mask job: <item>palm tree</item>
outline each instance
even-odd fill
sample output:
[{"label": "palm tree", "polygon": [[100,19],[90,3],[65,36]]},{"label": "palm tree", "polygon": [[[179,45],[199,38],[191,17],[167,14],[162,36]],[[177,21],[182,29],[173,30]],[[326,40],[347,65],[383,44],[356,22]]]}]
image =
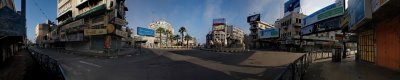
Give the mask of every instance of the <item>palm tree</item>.
[{"label": "palm tree", "polygon": [[176,44],[178,44],[178,40],[181,39],[180,35],[174,35],[173,38],[173,40],[176,40]]},{"label": "palm tree", "polygon": [[171,41],[172,33],[170,30],[166,30],[165,33],[167,37],[166,41],[168,45],[169,41],[170,39]]},{"label": "palm tree", "polygon": [[186,35],[185,38],[185,39],[187,43],[186,46],[187,44],[187,48],[189,46],[188,42],[190,41],[188,40],[192,40],[192,37],[190,35]]},{"label": "palm tree", "polygon": [[[181,39],[182,42],[183,40],[184,36],[184,32],[186,32],[186,28],[183,26],[181,27],[180,27],[179,31],[182,37]],[[182,47],[183,41],[181,44]]]},{"label": "palm tree", "polygon": [[158,28],[157,28],[156,32],[159,33],[160,47],[162,43],[162,39],[161,41],[162,37],[162,33],[163,35],[165,33],[165,29],[160,27]]}]

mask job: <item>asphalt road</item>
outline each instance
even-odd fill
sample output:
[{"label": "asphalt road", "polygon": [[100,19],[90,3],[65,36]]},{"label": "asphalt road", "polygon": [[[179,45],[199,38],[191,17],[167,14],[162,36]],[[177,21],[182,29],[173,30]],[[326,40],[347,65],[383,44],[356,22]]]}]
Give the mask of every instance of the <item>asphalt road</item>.
[{"label": "asphalt road", "polygon": [[[204,54],[203,57],[199,56],[183,55],[185,54],[189,54],[210,53],[207,51],[193,50],[189,50],[178,52],[162,50],[150,49],[144,49],[142,53],[138,55],[130,55],[122,56],[111,58],[106,58],[84,57],[71,54],[60,53],[58,51],[51,49],[40,49],[41,52],[48,55],[53,58],[59,61],[65,72],[67,77],[66,78],[70,80],[258,80],[262,79],[265,80],[272,79],[282,71],[284,64],[277,67],[261,66],[255,66],[235,65],[239,63],[252,55],[252,53],[240,54],[227,54],[222,56],[218,54]],[[291,62],[289,58],[287,62]]]}]

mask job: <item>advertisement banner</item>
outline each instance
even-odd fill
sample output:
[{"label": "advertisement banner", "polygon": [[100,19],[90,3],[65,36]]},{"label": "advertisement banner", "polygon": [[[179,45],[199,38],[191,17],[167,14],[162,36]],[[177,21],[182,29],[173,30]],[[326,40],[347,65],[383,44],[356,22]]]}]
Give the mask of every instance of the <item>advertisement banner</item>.
[{"label": "advertisement banner", "polygon": [[218,19],[213,19],[213,25],[216,24],[226,24],[226,22],[225,18],[216,18]]},{"label": "advertisement banner", "polygon": [[343,15],[344,11],[344,9],[343,5],[338,3],[333,3],[335,4],[332,4],[319,10],[312,14],[308,16],[303,19],[303,28],[304,26],[308,26],[310,25],[318,22],[324,20],[335,17]]},{"label": "advertisement banner", "polygon": [[154,37],[155,33],[155,31],[151,29],[141,27],[137,27],[137,35],[144,36],[149,36]]},{"label": "advertisement banner", "polygon": [[301,35],[305,35],[310,34],[315,32],[314,27],[314,25],[311,25],[301,28]]},{"label": "advertisement banner", "polygon": [[348,3],[349,1],[348,5],[349,5],[348,9],[349,17],[349,29],[352,30],[357,29],[359,26],[356,25],[362,24],[367,21],[371,19],[372,17],[371,7],[370,0],[349,0]]},{"label": "advertisement banner", "polygon": [[287,1],[284,5],[284,14],[287,15],[291,12],[299,12],[300,10],[300,0],[291,0]]},{"label": "advertisement banner", "polygon": [[340,19],[342,18],[337,17],[336,18],[332,18],[328,20],[325,20],[321,22],[321,21],[315,24],[318,25],[317,30],[315,31],[320,32],[335,30],[340,29]]},{"label": "advertisement banner", "polygon": [[247,18],[247,22],[253,22],[260,21],[260,14],[254,14],[256,15],[252,15],[248,17]]},{"label": "advertisement banner", "polygon": [[224,31],[225,29],[225,25],[221,24],[222,25],[214,25],[213,27],[213,31]]},{"label": "advertisement banner", "polygon": [[98,35],[100,35],[107,34],[107,30],[105,29],[84,29],[84,36]]},{"label": "advertisement banner", "polygon": [[263,39],[270,38],[278,38],[279,36],[279,29],[273,28],[269,29],[267,29],[260,31],[259,32],[260,35],[258,36]]}]

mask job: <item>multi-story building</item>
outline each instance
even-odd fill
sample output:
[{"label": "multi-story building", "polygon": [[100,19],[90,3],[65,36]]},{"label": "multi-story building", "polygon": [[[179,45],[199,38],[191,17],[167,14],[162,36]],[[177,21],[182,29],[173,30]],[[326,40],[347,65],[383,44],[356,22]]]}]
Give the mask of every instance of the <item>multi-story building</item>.
[{"label": "multi-story building", "polygon": [[38,43],[38,46],[43,47],[47,47],[51,46],[48,44],[54,40],[54,38],[52,36],[52,32],[55,30],[56,26],[55,24],[50,21],[45,22],[47,23],[41,23],[36,25],[35,32],[35,36],[36,40],[35,41],[37,45]]},{"label": "multi-story building", "polygon": [[259,37],[260,34],[258,34],[259,32],[260,31],[265,29],[272,28],[273,25],[260,21],[260,14],[255,14],[257,15],[252,15],[247,18],[247,21],[250,25],[250,29],[249,27],[250,32],[249,36],[251,39],[251,43],[249,44],[249,48],[262,48],[267,46],[266,43],[261,42],[260,38]]},{"label": "multi-story building", "polygon": [[222,46],[227,46],[228,45],[227,41],[228,43],[227,38],[227,33],[223,31],[214,31],[212,35],[214,36],[212,36],[213,38],[212,37],[214,44],[219,43],[221,43]]},{"label": "multi-story building", "polygon": [[227,37],[227,43],[230,44],[242,44],[244,39],[244,35],[245,35],[244,31],[238,27],[232,26],[234,25],[228,25],[226,29]]},{"label": "multi-story building", "polygon": [[106,50],[110,50],[112,51],[121,48],[122,38],[128,38],[129,35],[126,28],[127,22],[125,19],[125,13],[128,9],[125,6],[125,0],[58,0],[57,9],[57,14],[58,26],[60,29],[59,33],[60,37],[59,38],[59,42],[65,43],[65,48],[68,50],[80,50],[100,52],[100,53]]},{"label": "multi-story building", "polygon": [[[171,24],[164,20],[159,20],[154,22],[153,22],[149,24],[149,27],[154,30],[156,31],[155,36],[157,38],[156,42],[162,42],[160,43],[155,44],[159,46],[159,47],[164,46],[171,46],[172,44],[171,45],[171,40],[167,40],[169,35],[169,37],[172,36],[174,34],[174,30]],[[167,33],[168,31],[172,33],[171,34],[161,33],[161,35],[160,37],[160,33],[156,30],[159,28],[163,28]],[[161,40],[159,40],[160,38],[161,37]]]},{"label": "multi-story building", "polygon": [[280,30],[280,39],[281,49],[288,49],[299,48],[300,46],[300,33],[302,24],[300,23],[303,21],[301,21],[306,15],[299,13],[293,12],[282,18],[277,21],[276,21],[278,25],[274,26]]}]

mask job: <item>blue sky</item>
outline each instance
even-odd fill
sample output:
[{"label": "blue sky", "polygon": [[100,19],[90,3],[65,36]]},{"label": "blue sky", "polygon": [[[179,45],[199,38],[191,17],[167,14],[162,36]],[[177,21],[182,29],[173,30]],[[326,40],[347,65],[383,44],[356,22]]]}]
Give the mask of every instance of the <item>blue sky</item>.
[{"label": "blue sky", "polygon": [[[286,0],[126,0],[126,4],[129,10],[126,17],[129,23],[128,26],[134,29],[137,27],[147,27],[149,23],[150,23],[156,20],[163,19],[171,23],[175,30],[174,34],[178,34],[179,27],[184,26],[187,28],[188,34],[193,36],[197,38],[200,43],[204,43],[207,32],[211,30],[212,19],[217,18],[226,18],[228,24],[237,26],[242,29],[247,33],[249,33],[249,25],[246,21],[246,17],[252,14],[257,13],[261,13],[261,20],[268,23],[272,24],[277,19],[283,17],[283,5]],[[27,0],[27,31],[28,39],[34,41],[35,32],[35,26],[39,23],[43,23],[48,19],[54,22],[56,17],[57,11],[57,0]],[[334,3],[335,0],[301,0],[301,12],[307,15],[312,13],[330,4]],[[15,0],[15,3],[18,9],[20,8],[20,0]],[[40,7],[45,14],[44,16],[39,8]],[[35,5],[34,1],[37,1],[38,6]]]}]

